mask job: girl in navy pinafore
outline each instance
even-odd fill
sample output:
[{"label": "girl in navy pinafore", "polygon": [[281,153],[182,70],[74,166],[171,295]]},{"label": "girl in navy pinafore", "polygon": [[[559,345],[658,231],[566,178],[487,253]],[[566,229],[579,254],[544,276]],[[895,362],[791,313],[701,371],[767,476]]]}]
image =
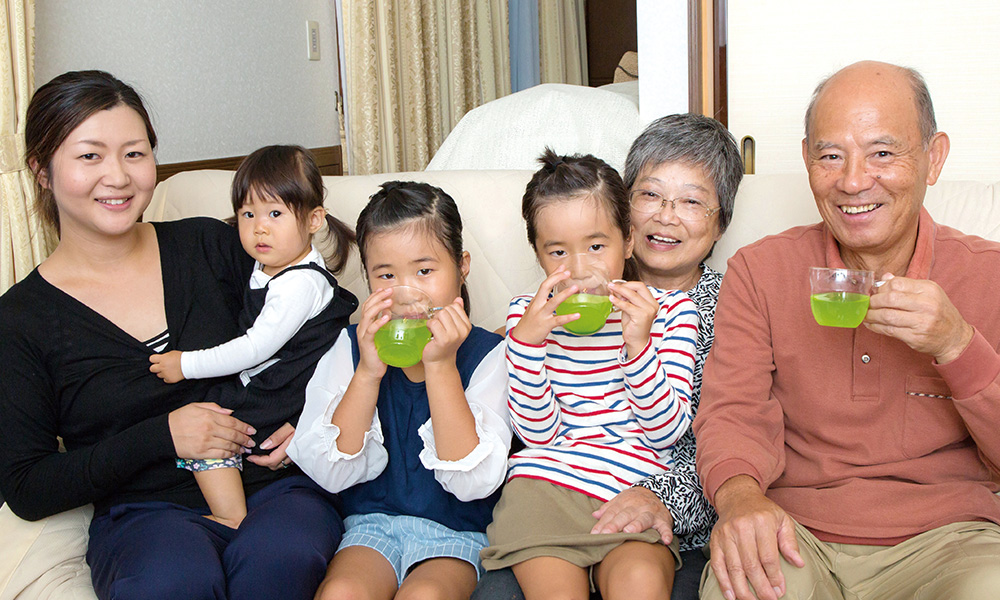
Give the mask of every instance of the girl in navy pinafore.
[{"label": "girl in navy pinafore", "polygon": [[[486,544],[485,531],[504,479],[511,434],[506,406],[506,373],[502,337],[470,324],[464,281],[471,261],[461,245],[461,222],[454,201],[439,188],[420,183],[388,182],[376,193],[360,216],[357,227],[359,248],[373,294],[363,304],[358,325],[348,328],[319,363],[306,391],[306,405],[288,453],[319,485],[342,496],[347,516],[345,537],[316,596],[320,599],[360,596],[388,597],[409,586],[434,589],[442,598],[469,598],[481,569],[478,553]],[[389,367],[378,358],[373,334],[388,322],[394,295],[402,302],[400,285],[415,287],[426,293],[437,310],[427,322],[432,338],[424,348],[420,362],[405,368]]]},{"label": "girl in navy pinafore", "polygon": [[[349,227],[324,212],[322,177],[308,152],[299,146],[268,146],[255,151],[244,160],[234,177],[232,199],[242,246],[256,261],[245,294],[239,325],[245,334],[213,348],[183,352],[176,349],[150,357],[152,371],[167,382],[237,375],[229,385],[214,386],[204,401],[216,403],[222,412],[232,412],[247,424],[273,423],[286,425],[257,430],[252,436],[259,453],[265,440],[284,427],[290,432],[303,407],[305,388],[319,359],[331,346],[357,306],[357,298],[339,286],[311,238],[326,222],[338,244],[333,269],[342,270],[354,235]],[[280,443],[269,458],[282,461],[271,465],[258,463],[243,473],[242,457],[200,460],[177,458],[177,466],[193,471],[211,512],[207,517],[237,529],[247,513],[242,480],[252,481],[263,468],[287,467],[291,463]],[[155,348],[160,353],[170,346]]]}]

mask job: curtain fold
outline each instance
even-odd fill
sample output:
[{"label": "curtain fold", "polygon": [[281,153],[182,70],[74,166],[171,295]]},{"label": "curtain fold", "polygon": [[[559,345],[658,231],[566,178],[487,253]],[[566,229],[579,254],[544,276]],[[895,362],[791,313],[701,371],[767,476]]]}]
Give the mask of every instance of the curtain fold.
[{"label": "curtain fold", "polygon": [[368,174],[423,169],[447,134],[468,110],[510,92],[510,74],[507,5],[490,0],[357,0],[342,3],[343,37],[345,59],[345,119],[349,146],[346,153],[351,174]]},{"label": "curtain fold", "polygon": [[508,0],[508,9],[511,81],[511,91],[516,92],[537,85],[541,82],[540,75],[539,24],[539,5],[538,0]]},{"label": "curtain fold", "polygon": [[55,248],[56,236],[42,222],[32,208],[35,196],[33,178],[24,163],[24,124],[27,105],[33,91],[34,27],[34,0],[3,0],[0,12],[0,293],[4,292],[34,269]]},{"label": "curtain fold", "polygon": [[538,23],[539,33],[540,77],[541,83],[562,83],[582,85],[589,85],[587,58],[585,7],[585,0],[546,0],[538,3],[539,13]]}]

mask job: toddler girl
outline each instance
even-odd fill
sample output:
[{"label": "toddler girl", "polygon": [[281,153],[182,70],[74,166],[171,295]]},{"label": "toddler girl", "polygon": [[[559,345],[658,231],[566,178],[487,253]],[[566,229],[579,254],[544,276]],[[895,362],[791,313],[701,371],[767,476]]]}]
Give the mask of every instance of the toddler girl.
[{"label": "toddler girl", "polygon": [[[471,258],[462,248],[462,225],[455,202],[442,190],[424,183],[388,182],[372,197],[357,222],[358,245],[372,293],[362,306],[359,323],[347,329],[320,362],[306,392],[306,404],[288,453],[303,470],[328,491],[339,492],[344,504],[346,533],[316,597],[322,599],[348,597],[390,598],[407,590],[430,597],[469,598],[479,576],[479,552],[486,544],[485,530],[505,475],[510,433],[505,404],[507,374],[501,336],[471,325],[465,281]],[[421,361],[406,368],[389,367],[379,359],[373,335],[390,320],[388,310],[401,290],[397,285],[415,287],[428,294],[437,312],[426,322],[432,338],[423,349]]]},{"label": "toddler girl", "polygon": [[[632,483],[670,468],[670,448],[690,426],[689,405],[698,321],[695,305],[682,291],[662,291],[620,278],[633,276],[630,261],[632,246],[627,190],[616,171],[595,156],[557,156],[548,148],[539,160],[543,165],[527,186],[522,205],[528,237],[547,276],[535,295],[516,296],[511,302],[507,320],[508,403],[514,429],[527,447],[511,456],[509,477],[488,532],[490,545],[482,554],[486,569],[512,568],[526,598],[586,597],[595,584],[605,598],[669,598],[678,549],[667,550],[655,529],[637,533],[591,534],[596,509]],[[578,313],[556,315],[556,307],[580,290],[574,285],[554,293],[554,289],[575,271],[581,254],[603,266],[610,280],[610,301],[617,310],[595,334],[574,335],[566,327],[581,317]]]},{"label": "toddler girl", "polygon": [[[234,176],[231,195],[241,242],[247,253],[257,260],[246,291],[240,321],[245,334],[215,348],[187,351],[176,350],[151,356],[151,371],[169,384],[188,379],[219,377],[239,373],[239,379],[214,387],[205,401],[217,403],[225,414],[234,411],[247,423],[295,423],[304,403],[304,389],[320,357],[332,344],[357,306],[357,298],[340,286],[324,265],[324,258],[312,244],[312,237],[326,221],[335,240],[336,253],[330,262],[337,273],[345,264],[355,236],[347,225],[327,214],[322,204],[324,191],[321,175],[309,152],[299,146],[268,146],[255,151],[244,160]],[[178,467],[192,470],[212,513],[208,517],[236,529],[247,513],[241,477],[242,461],[239,454],[229,459],[177,459]],[[265,450],[261,443],[276,431],[256,431],[254,444]],[[287,467],[290,461],[283,456],[281,466]],[[250,471],[242,477],[254,478]]]}]

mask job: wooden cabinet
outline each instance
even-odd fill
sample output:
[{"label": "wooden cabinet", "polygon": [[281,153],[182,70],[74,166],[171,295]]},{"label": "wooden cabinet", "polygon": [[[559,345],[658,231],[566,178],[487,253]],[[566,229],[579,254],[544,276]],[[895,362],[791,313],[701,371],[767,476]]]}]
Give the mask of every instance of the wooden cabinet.
[{"label": "wooden cabinet", "polygon": [[586,4],[586,21],[587,51],[589,86],[596,87],[613,82],[614,72],[623,54],[628,51],[637,51],[637,24],[635,0],[589,0]]}]

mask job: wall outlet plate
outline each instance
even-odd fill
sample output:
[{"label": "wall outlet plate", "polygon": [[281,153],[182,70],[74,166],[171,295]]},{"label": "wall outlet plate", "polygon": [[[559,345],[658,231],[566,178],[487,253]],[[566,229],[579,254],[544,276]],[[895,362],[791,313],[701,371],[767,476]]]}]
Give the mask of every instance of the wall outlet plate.
[{"label": "wall outlet plate", "polygon": [[311,21],[307,21],[307,54],[308,60],[315,61],[320,60],[320,51],[319,28],[318,22],[310,20]]}]

